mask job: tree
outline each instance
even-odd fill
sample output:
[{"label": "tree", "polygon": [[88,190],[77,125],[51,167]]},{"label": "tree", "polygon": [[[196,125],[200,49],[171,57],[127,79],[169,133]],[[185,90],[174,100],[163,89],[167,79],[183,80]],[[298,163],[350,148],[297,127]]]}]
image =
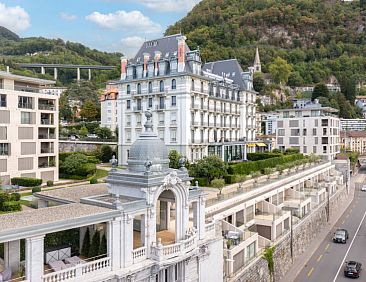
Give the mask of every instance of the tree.
[{"label": "tree", "polygon": [[98,114],[98,111],[96,105],[93,101],[89,100],[87,100],[83,105],[81,108],[80,114],[82,118],[84,118],[89,121],[94,121]]},{"label": "tree", "polygon": [[218,189],[220,193],[221,194],[223,187],[224,189],[225,183],[224,179],[213,179],[211,182],[211,186]]},{"label": "tree", "polygon": [[100,149],[100,153],[101,161],[104,163],[108,163],[112,158],[113,152],[112,148],[108,145],[102,145]]},{"label": "tree", "polygon": [[79,135],[82,137],[86,137],[88,134],[89,133],[88,130],[84,124],[80,129],[79,131]]},{"label": "tree", "polygon": [[221,158],[216,155],[210,155],[212,156],[207,156],[202,159],[198,160],[195,164],[192,165],[191,169],[191,173],[192,173],[194,177],[203,177],[207,178],[207,179],[210,184],[212,180],[216,178],[222,178],[227,175],[227,165]]},{"label": "tree", "polygon": [[170,150],[169,155],[169,161],[170,159],[169,166],[171,168],[178,169],[180,168],[179,161],[180,157],[181,159],[181,155],[175,150]]},{"label": "tree", "polygon": [[67,157],[66,158],[64,162],[60,165],[60,171],[65,173],[69,175],[80,175],[81,169],[82,171],[84,164],[85,166],[88,162],[88,157],[83,154],[79,153],[75,153]]},{"label": "tree", "polygon": [[354,79],[353,78],[345,77],[345,76],[340,79],[339,80],[340,87],[341,89],[341,93],[344,94],[345,98],[353,104],[355,99],[356,93],[356,83]]},{"label": "tree", "polygon": [[90,231],[88,227],[85,233],[83,242],[81,251],[81,255],[85,257],[87,257],[89,256],[90,248]]},{"label": "tree", "polygon": [[269,65],[269,71],[271,75],[275,82],[282,84],[286,84],[290,75],[292,71],[292,66],[285,60],[280,57],[276,57],[276,58],[273,63]]},{"label": "tree", "polygon": [[106,236],[107,235],[103,234],[100,245],[99,251],[99,255],[103,255],[107,254],[107,241]]},{"label": "tree", "polygon": [[264,89],[265,83],[263,78],[261,77],[263,76],[256,75],[255,77],[254,75],[253,82],[253,87],[255,91],[260,92]]},{"label": "tree", "polygon": [[292,87],[298,87],[303,85],[304,83],[304,81],[299,72],[292,72],[289,77],[288,81],[288,85]]},{"label": "tree", "polygon": [[97,230],[96,230],[92,238],[91,244],[90,246],[89,257],[91,257],[91,258],[99,256],[100,244],[100,232]]},{"label": "tree", "polygon": [[274,261],[273,257],[275,249],[275,246],[271,247],[266,247],[262,257],[264,259],[267,261],[268,268],[270,276],[270,280],[273,281],[274,281]]},{"label": "tree", "polygon": [[111,139],[112,137],[112,133],[110,129],[105,127],[100,127],[96,129],[95,130],[95,134],[97,134],[99,138],[104,139]]},{"label": "tree", "polygon": [[324,83],[318,83],[314,88],[312,95],[312,100],[317,99],[319,97],[323,97],[328,98],[329,94],[329,91],[327,87]]}]

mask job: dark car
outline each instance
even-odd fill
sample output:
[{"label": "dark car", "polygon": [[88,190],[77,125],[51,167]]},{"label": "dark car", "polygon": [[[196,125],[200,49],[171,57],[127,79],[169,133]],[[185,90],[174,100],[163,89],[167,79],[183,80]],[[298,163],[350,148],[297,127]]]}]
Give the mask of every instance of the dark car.
[{"label": "dark car", "polygon": [[344,269],[344,274],[346,277],[355,278],[359,278],[361,270],[361,268],[362,264],[358,262],[354,261],[348,261],[347,263],[346,261],[345,271]]},{"label": "dark car", "polygon": [[333,238],[333,242],[337,243],[341,243],[345,244],[349,236],[348,231],[344,229],[337,229],[335,233],[334,234]]}]

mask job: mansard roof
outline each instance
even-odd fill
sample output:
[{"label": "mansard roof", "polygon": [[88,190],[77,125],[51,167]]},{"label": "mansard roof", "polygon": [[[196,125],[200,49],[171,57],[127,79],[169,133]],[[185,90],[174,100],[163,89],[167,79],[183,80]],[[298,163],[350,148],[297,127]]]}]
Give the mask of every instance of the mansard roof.
[{"label": "mansard roof", "polygon": [[233,80],[233,83],[239,86],[240,89],[246,89],[246,88],[242,75],[243,71],[237,59],[230,59],[226,60],[218,61],[206,63],[203,67],[202,70],[219,76],[223,76],[229,79]]},{"label": "mansard roof", "polygon": [[[146,53],[150,54],[150,60],[154,58],[155,52],[161,52],[161,59],[169,59],[173,56],[177,56],[178,48],[178,38],[182,36],[182,34],[177,34],[169,36],[149,41],[145,41],[138,51],[136,55],[130,62],[134,64],[139,63],[143,63],[144,55]],[[185,49],[186,53],[191,51],[186,43]]]}]

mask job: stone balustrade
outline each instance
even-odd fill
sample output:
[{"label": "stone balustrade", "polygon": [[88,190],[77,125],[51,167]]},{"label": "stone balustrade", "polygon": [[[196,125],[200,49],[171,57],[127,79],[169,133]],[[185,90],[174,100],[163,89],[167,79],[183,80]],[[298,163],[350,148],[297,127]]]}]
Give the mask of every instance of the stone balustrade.
[{"label": "stone balustrade", "polygon": [[43,276],[43,282],[55,282],[71,280],[72,279],[78,281],[87,281],[88,276],[93,276],[111,271],[111,262],[109,257],[104,258],[100,259],[94,261],[78,265],[55,272],[50,273]]},{"label": "stone balustrade", "polygon": [[141,261],[145,259],[146,259],[147,255],[147,251],[146,253],[147,248],[145,247],[142,247],[138,248],[134,250],[133,249],[132,255],[133,259],[133,263],[136,263]]}]

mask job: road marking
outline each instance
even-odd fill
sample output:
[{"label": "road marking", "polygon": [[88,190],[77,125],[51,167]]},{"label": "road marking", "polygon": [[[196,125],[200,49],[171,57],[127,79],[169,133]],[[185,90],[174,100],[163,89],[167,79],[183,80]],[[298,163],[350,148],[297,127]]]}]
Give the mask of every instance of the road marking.
[{"label": "road marking", "polygon": [[322,254],[318,257],[317,262],[319,262],[320,261],[323,255]]},{"label": "road marking", "polygon": [[330,246],[330,244],[328,243],[325,248],[326,251]]},{"label": "road marking", "polygon": [[337,278],[339,273],[343,266],[346,258],[352,246],[357,235],[366,216],[366,210],[359,225],[352,240],[342,261],[337,272],[333,281],[334,282],[335,282]]},{"label": "road marking", "polygon": [[309,278],[314,270],[313,266],[309,272],[308,273],[307,275]]}]

